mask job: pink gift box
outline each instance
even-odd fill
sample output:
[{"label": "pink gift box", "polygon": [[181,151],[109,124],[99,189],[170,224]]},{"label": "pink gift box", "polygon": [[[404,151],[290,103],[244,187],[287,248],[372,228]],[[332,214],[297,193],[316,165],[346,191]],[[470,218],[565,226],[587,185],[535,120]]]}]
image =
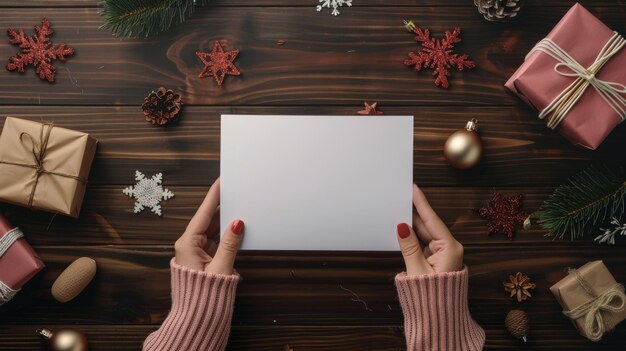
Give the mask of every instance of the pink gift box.
[{"label": "pink gift box", "polygon": [[[593,87],[589,86],[578,101],[556,128],[560,133],[574,144],[589,149],[596,149],[617,125],[624,120],[602,97]],[[572,56],[581,65],[586,68],[594,62],[600,51],[615,33],[577,2],[565,15],[546,37],[550,39]],[[507,88],[515,93],[528,104],[541,111],[553,101],[576,78],[561,75],[555,71],[556,60],[545,53],[536,51],[532,53],[505,84]],[[596,75],[599,80],[626,84],[626,47],[613,56]],[[566,67],[559,70],[567,72]]]},{"label": "pink gift box", "polygon": [[[23,237],[13,242],[4,253],[0,257],[0,281],[13,290],[18,290],[45,266],[41,259]],[[15,228],[8,221],[1,213],[0,216],[0,243],[2,242],[2,238]],[[0,295],[0,305],[5,302]],[[5,239],[4,243],[9,242]]]}]

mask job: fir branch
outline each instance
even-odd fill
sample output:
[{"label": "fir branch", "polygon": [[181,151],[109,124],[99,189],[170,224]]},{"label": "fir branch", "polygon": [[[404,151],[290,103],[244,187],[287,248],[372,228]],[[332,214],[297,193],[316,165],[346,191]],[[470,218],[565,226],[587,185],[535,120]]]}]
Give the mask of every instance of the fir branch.
[{"label": "fir branch", "polygon": [[569,179],[568,184],[558,187],[555,191],[542,205],[535,215],[539,217],[538,223],[547,231],[547,235],[561,240],[568,232],[572,240],[583,236],[586,231],[603,223],[612,217],[620,217],[625,208],[626,186],[626,175],[622,170],[615,172],[607,167],[596,168],[592,167],[575,175]]},{"label": "fir branch", "polygon": [[202,5],[208,2],[208,0],[103,0],[100,4],[101,6],[100,13],[104,18],[104,24],[99,28],[111,30],[114,36],[119,37],[147,37],[153,34],[167,30],[174,24],[179,24],[184,22],[193,12],[196,5]]}]

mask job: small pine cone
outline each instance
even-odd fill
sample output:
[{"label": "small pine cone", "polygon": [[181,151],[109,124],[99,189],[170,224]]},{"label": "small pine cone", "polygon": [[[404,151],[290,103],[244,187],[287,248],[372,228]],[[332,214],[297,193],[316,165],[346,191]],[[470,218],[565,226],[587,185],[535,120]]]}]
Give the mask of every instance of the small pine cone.
[{"label": "small pine cone", "polygon": [[524,0],[474,0],[475,5],[478,7],[478,11],[483,15],[486,20],[491,21],[505,21],[516,16],[523,4]]},{"label": "small pine cone", "polygon": [[182,98],[180,94],[175,94],[172,90],[168,90],[161,86],[156,92],[152,91],[144,100],[142,107],[146,120],[153,124],[162,126],[174,121],[178,120],[179,114],[181,110],[182,102]]},{"label": "small pine cone", "polygon": [[529,319],[527,314],[523,311],[518,309],[513,310],[509,311],[505,319],[505,324],[506,328],[513,336],[526,342],[529,329]]}]

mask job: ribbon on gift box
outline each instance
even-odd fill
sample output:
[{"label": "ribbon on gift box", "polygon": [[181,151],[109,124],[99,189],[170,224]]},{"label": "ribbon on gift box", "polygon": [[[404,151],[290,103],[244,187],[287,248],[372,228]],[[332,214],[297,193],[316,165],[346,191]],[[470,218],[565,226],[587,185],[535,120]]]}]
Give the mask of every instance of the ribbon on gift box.
[{"label": "ribbon on gift box", "polygon": [[593,290],[589,284],[576,269],[571,269],[568,274],[574,274],[577,282],[593,298],[585,303],[568,311],[562,311],[566,316],[572,319],[585,318],[584,331],[589,339],[593,341],[597,341],[601,339],[605,332],[609,329],[604,321],[603,312],[616,313],[623,311],[626,306],[626,296],[624,292],[624,287],[620,284],[616,284],[599,295],[595,294]]},{"label": "ribbon on gift box", "polygon": [[[24,237],[23,232],[18,228],[14,228],[0,237],[0,259],[17,240]],[[14,289],[10,287],[6,284],[0,280],[0,306],[12,299],[19,291],[21,289]]]},{"label": "ribbon on gift box", "polygon": [[[536,51],[542,52],[554,58],[558,62],[553,68],[558,74],[577,78],[567,87],[549,104],[540,112],[539,119],[549,116],[547,124],[549,128],[555,129],[578,101],[589,86],[593,86],[603,99],[616,111],[623,121],[626,120],[626,98],[621,94],[626,94],[626,85],[614,82],[608,82],[597,78],[596,75],[609,60],[626,45],[626,40],[615,31],[614,34],[600,51],[594,62],[586,69],[563,49],[551,39],[545,38],[535,45],[526,58]],[[561,67],[567,67],[571,72],[562,72]]]},{"label": "ribbon on gift box", "polygon": [[32,168],[36,171],[32,189],[29,196],[28,207],[32,209],[34,196],[38,185],[39,179],[42,174],[46,174],[59,176],[73,179],[86,184],[87,180],[80,177],[68,174],[46,170],[43,165],[51,132],[54,126],[51,122],[41,123],[41,128],[38,148],[36,141],[32,135],[26,132],[22,132],[20,135],[20,141],[24,147],[28,148],[25,142],[26,136],[30,142],[30,150],[35,160],[35,164],[28,164],[4,161],[0,160],[0,164],[6,164]]}]

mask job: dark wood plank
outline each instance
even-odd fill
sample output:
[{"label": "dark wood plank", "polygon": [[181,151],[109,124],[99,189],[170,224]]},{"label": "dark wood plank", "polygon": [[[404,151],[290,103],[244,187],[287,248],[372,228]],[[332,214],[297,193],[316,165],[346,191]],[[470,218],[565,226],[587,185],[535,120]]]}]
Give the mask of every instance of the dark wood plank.
[{"label": "dark wood plank", "polygon": [[[359,325],[363,326],[401,325],[402,319],[393,282],[394,275],[404,268],[399,253],[334,253],[326,252],[292,253],[268,252],[243,252],[239,257],[235,266],[244,279],[239,285],[233,325],[246,326]],[[170,308],[170,295],[168,262],[172,255],[172,247],[103,246],[50,247],[39,246],[37,250],[47,264],[47,268],[29,283],[14,300],[2,307],[0,324],[143,324],[158,324],[164,319]],[[480,325],[500,325],[507,311],[520,305],[509,297],[500,284],[519,269],[529,275],[537,284],[531,300],[521,305],[529,314],[536,328],[548,325],[560,330],[568,330],[572,327],[549,291],[548,287],[566,275],[566,267],[577,267],[590,260],[603,259],[618,281],[626,281],[626,271],[620,268],[626,264],[626,247],[571,246],[564,242],[540,247],[519,244],[478,246],[466,246],[465,261],[470,268],[470,282],[469,297],[472,314]],[[49,289],[53,281],[64,267],[79,256],[90,256],[98,262],[98,272],[94,281],[83,294],[70,303],[62,304],[53,301]],[[362,303],[353,301],[353,295],[344,289],[350,289],[368,304],[367,310]]]},{"label": "dark wood plank", "polygon": [[[445,6],[473,6],[472,2],[461,0],[397,0],[392,3],[385,0],[354,0],[352,7],[379,6],[383,7],[400,6],[412,6],[421,7],[428,6],[432,7]],[[270,6],[303,7],[314,8],[317,3],[315,0],[213,0],[206,6],[215,7],[246,6]],[[93,7],[97,6],[98,0],[28,0],[24,1],[14,0],[4,0],[0,7],[54,7],[58,6],[73,7]],[[526,6],[571,6],[577,1],[588,7],[599,6],[622,6],[626,3],[622,0],[588,0],[584,1],[568,0],[553,0],[548,3],[541,0],[528,0]]]},{"label": "dark wood plank", "polygon": [[[42,212],[33,212],[21,207],[11,206],[0,206],[13,223],[24,230],[30,243],[36,245],[171,245],[182,233],[206,194],[208,187],[167,187],[175,193],[175,198],[163,203],[163,215],[162,219],[147,211],[138,215],[133,214],[133,200],[122,193],[122,187],[108,186],[98,186],[91,189],[87,194],[85,207],[79,220]],[[521,244],[552,245],[551,239],[543,236],[544,232],[538,227],[528,230],[520,229],[515,238],[515,242],[509,242],[506,236],[501,234],[488,236],[486,229],[486,222],[475,213],[474,209],[479,208],[489,200],[492,193],[490,189],[478,188],[423,188],[432,206],[451,229],[461,243],[468,245],[487,245],[491,244],[516,245]],[[524,207],[527,212],[534,212],[551,192],[552,188],[507,188],[503,193],[507,195],[525,194]],[[574,242],[560,241],[574,247],[590,244],[597,233],[589,233],[585,240],[578,240]],[[394,228],[390,228],[392,236]]]},{"label": "dark wood plank", "polygon": [[[556,186],[564,182],[567,177],[587,167],[590,162],[606,160],[616,163],[626,163],[626,154],[617,151],[626,149],[626,123],[618,127],[598,151],[590,151],[576,148],[556,132],[546,127],[530,108],[460,107],[399,107],[387,106],[385,101],[381,101],[381,109],[387,114],[415,115],[414,172],[416,182],[422,186],[486,187],[521,186]],[[147,172],[164,172],[167,185],[207,185],[219,175],[220,129],[220,115],[224,113],[265,114],[314,114],[351,115],[361,108],[362,104],[347,107],[320,106],[316,107],[207,107],[185,106],[182,123],[171,128],[157,128],[145,122],[140,107],[44,107],[0,106],[0,128],[6,116],[52,121],[57,125],[90,133],[101,142],[90,177],[91,184],[108,184],[125,185],[132,182],[135,170]],[[470,118],[479,119],[479,129],[485,145],[485,157],[478,166],[468,171],[458,171],[449,166],[443,158],[442,148],[448,135],[463,127]]]},{"label": "dark wood plank", "polygon": [[[236,326],[232,329],[227,350],[282,351],[287,344],[297,351],[314,350],[328,350],[333,351],[358,350],[397,351],[406,349],[403,333],[399,326],[364,327],[360,326],[330,327],[318,327],[302,326],[242,327]],[[545,326],[531,330],[529,344],[523,344],[509,335],[501,325],[484,326],[487,336],[485,350],[606,350],[616,351],[623,344],[619,336],[624,328],[622,323],[614,333],[615,335],[610,334],[598,343],[593,343],[581,337],[572,329],[556,329],[552,326]],[[139,350],[146,336],[157,328],[154,326],[68,325],[70,326],[52,326],[56,329],[64,327],[78,328],[88,336],[91,351],[134,351]],[[52,327],[48,325],[35,325],[31,326],[9,325],[0,329],[0,339],[4,341],[0,348],[15,351],[30,351],[41,348],[42,343],[32,332],[39,327]]]},{"label": "dark wood plank", "polygon": [[[391,8],[366,7],[350,9],[350,15],[338,20],[327,15],[325,21],[318,13],[297,8],[236,7],[202,8],[183,26],[179,26],[160,37],[144,40],[119,40],[98,28],[102,20],[95,8],[8,8],[0,12],[0,27],[33,27],[41,16],[49,17],[54,26],[57,40],[65,42],[78,51],[66,64],[59,64],[57,81],[54,85],[42,81],[30,71],[24,76],[0,69],[0,104],[75,104],[79,105],[140,104],[147,93],[161,85],[182,91],[188,104],[217,105],[359,105],[364,100],[378,100],[390,105],[523,105],[518,99],[504,90],[503,84],[519,65],[530,48],[550,30],[568,8],[562,7],[529,6],[524,21],[514,22],[500,30],[483,20],[472,6],[459,7]],[[401,21],[408,17],[429,27],[437,36],[459,24],[463,27],[463,42],[458,45],[459,52],[468,52],[477,62],[479,69],[454,74],[449,91],[435,87],[430,72],[416,73],[402,64],[407,52],[417,48],[412,35],[406,32]],[[243,73],[241,77],[232,77],[220,88],[210,79],[198,79],[200,63],[195,54],[197,50],[206,50],[214,39],[225,39],[227,48],[235,47],[242,50],[237,62]],[[625,7],[596,8],[591,9],[613,29],[623,28]],[[11,53],[16,51],[7,41],[0,41],[0,52]],[[282,47],[276,44],[278,38],[287,41]]]}]

